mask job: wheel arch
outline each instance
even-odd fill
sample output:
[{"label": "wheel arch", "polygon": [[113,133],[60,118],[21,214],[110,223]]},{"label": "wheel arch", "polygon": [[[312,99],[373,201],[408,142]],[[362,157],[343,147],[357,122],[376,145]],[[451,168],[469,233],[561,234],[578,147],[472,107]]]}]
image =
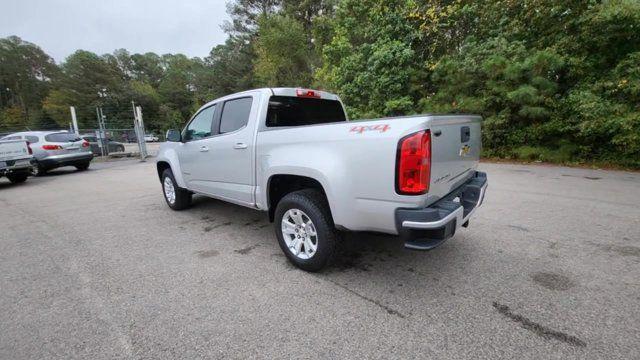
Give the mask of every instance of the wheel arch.
[{"label": "wheel arch", "polygon": [[[267,183],[267,199],[269,219],[272,223],[274,219],[275,210],[279,202],[283,197],[292,192],[305,189],[315,189],[319,191],[329,203],[327,194],[321,182],[311,177],[299,175],[287,174],[275,174],[270,176]],[[329,211],[331,215],[331,210],[329,205]]]},{"label": "wheel arch", "polygon": [[171,166],[168,161],[158,161],[156,164],[157,172],[159,180],[162,180],[162,175],[166,169],[171,169]]},{"label": "wheel arch", "polygon": [[161,148],[157,158],[156,166],[158,177],[161,181],[162,173],[167,169],[171,169],[172,172],[178,186],[185,189],[187,188],[185,180],[184,180],[177,154],[175,149],[169,148],[163,148],[164,144]]}]

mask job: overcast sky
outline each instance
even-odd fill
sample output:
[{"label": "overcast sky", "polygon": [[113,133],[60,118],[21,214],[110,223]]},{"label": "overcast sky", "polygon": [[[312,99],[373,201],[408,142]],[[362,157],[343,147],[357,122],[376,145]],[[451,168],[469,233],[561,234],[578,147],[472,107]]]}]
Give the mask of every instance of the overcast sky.
[{"label": "overcast sky", "polygon": [[81,49],[92,51],[99,54],[110,53],[115,49],[124,48],[133,53],[155,52],[159,54],[170,53],[182,53],[192,57],[196,56],[203,57],[208,55],[212,47],[225,41],[226,35],[221,29],[222,22],[227,19],[225,0],[82,0],[0,0],[0,37],[16,35],[27,41],[37,44],[59,63],[76,50]]}]

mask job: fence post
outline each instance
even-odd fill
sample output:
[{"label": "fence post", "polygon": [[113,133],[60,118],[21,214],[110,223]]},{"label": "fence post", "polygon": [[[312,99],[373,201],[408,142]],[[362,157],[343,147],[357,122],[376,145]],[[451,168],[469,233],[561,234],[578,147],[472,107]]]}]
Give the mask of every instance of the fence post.
[{"label": "fence post", "polygon": [[73,131],[75,132],[76,136],[79,136],[79,132],[78,125],[77,121],[75,108],[74,106],[70,106],[70,109],[73,127]]},{"label": "fence post", "polygon": [[142,111],[140,106],[136,106],[132,100],[132,105],[134,113],[134,128],[138,142],[140,153],[141,160],[144,161],[147,155],[146,143],[144,137],[145,136],[144,129],[144,125],[142,115]]}]

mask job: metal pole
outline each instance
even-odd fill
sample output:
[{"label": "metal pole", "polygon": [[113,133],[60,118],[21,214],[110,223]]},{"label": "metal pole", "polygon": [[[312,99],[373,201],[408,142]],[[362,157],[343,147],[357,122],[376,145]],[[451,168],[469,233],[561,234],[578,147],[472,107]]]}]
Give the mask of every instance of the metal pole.
[{"label": "metal pole", "polygon": [[105,117],[103,113],[103,111],[101,107],[99,107],[99,115],[100,123],[99,121],[100,131],[100,142],[102,146],[101,148],[101,152],[102,156],[107,156],[108,154],[108,149],[106,145],[106,140],[105,121]]},{"label": "metal pole", "polygon": [[140,146],[139,134],[138,127],[138,120],[136,106],[133,100],[131,101],[132,107],[134,120],[133,122],[134,126],[134,130],[137,144]]},{"label": "metal pole", "polygon": [[[142,145],[141,140],[137,110],[137,109],[133,100],[132,99],[132,104],[134,119],[134,130],[137,144],[138,144],[141,160],[144,160]],[[142,140],[144,140],[143,137]]]},{"label": "metal pole", "polygon": [[78,127],[76,114],[75,107],[71,105],[70,110],[72,119],[73,129],[73,130],[78,137],[79,135],[79,131]]},{"label": "metal pole", "polygon": [[96,114],[98,122],[98,130],[96,133],[96,135],[101,152],[101,156],[104,156],[104,154],[101,140],[102,134],[102,129],[101,112],[99,107],[96,107]]},{"label": "metal pole", "polygon": [[142,110],[140,106],[136,106],[136,111],[141,141],[140,143],[141,145],[140,151],[141,149],[141,156],[143,160],[148,156],[148,155],[146,147],[145,134],[144,123],[142,114]]},{"label": "metal pole", "polygon": [[109,156],[108,140],[106,136],[106,117],[103,112],[103,108],[100,108],[102,123],[102,129],[103,133],[102,140],[105,156]]}]

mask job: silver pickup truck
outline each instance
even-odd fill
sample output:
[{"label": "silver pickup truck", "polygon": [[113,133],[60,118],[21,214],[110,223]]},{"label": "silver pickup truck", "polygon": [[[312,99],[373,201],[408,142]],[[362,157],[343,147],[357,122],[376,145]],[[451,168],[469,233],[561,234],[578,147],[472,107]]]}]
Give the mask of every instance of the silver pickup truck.
[{"label": "silver pickup truck", "polygon": [[476,170],[481,148],[481,117],[472,115],[421,115],[362,121],[349,121],[338,96],[323,91],[289,88],[265,88],[235,94],[211,101],[198,110],[182,131],[167,131],[167,142],[162,144],[157,159],[157,171],[168,206],[176,211],[187,208],[194,193],[268,212],[270,220],[274,222],[279,245],[292,263],[307,271],[318,271],[335,258],[340,240],[340,231],[370,231],[399,235],[407,248],[426,250],[437,246],[468,225],[470,217],[483,200],[487,182],[486,174]]},{"label": "silver pickup truck", "polygon": [[0,177],[6,176],[12,183],[21,183],[27,180],[28,176],[31,174],[33,157],[33,153],[31,148],[26,140],[0,140]]}]

